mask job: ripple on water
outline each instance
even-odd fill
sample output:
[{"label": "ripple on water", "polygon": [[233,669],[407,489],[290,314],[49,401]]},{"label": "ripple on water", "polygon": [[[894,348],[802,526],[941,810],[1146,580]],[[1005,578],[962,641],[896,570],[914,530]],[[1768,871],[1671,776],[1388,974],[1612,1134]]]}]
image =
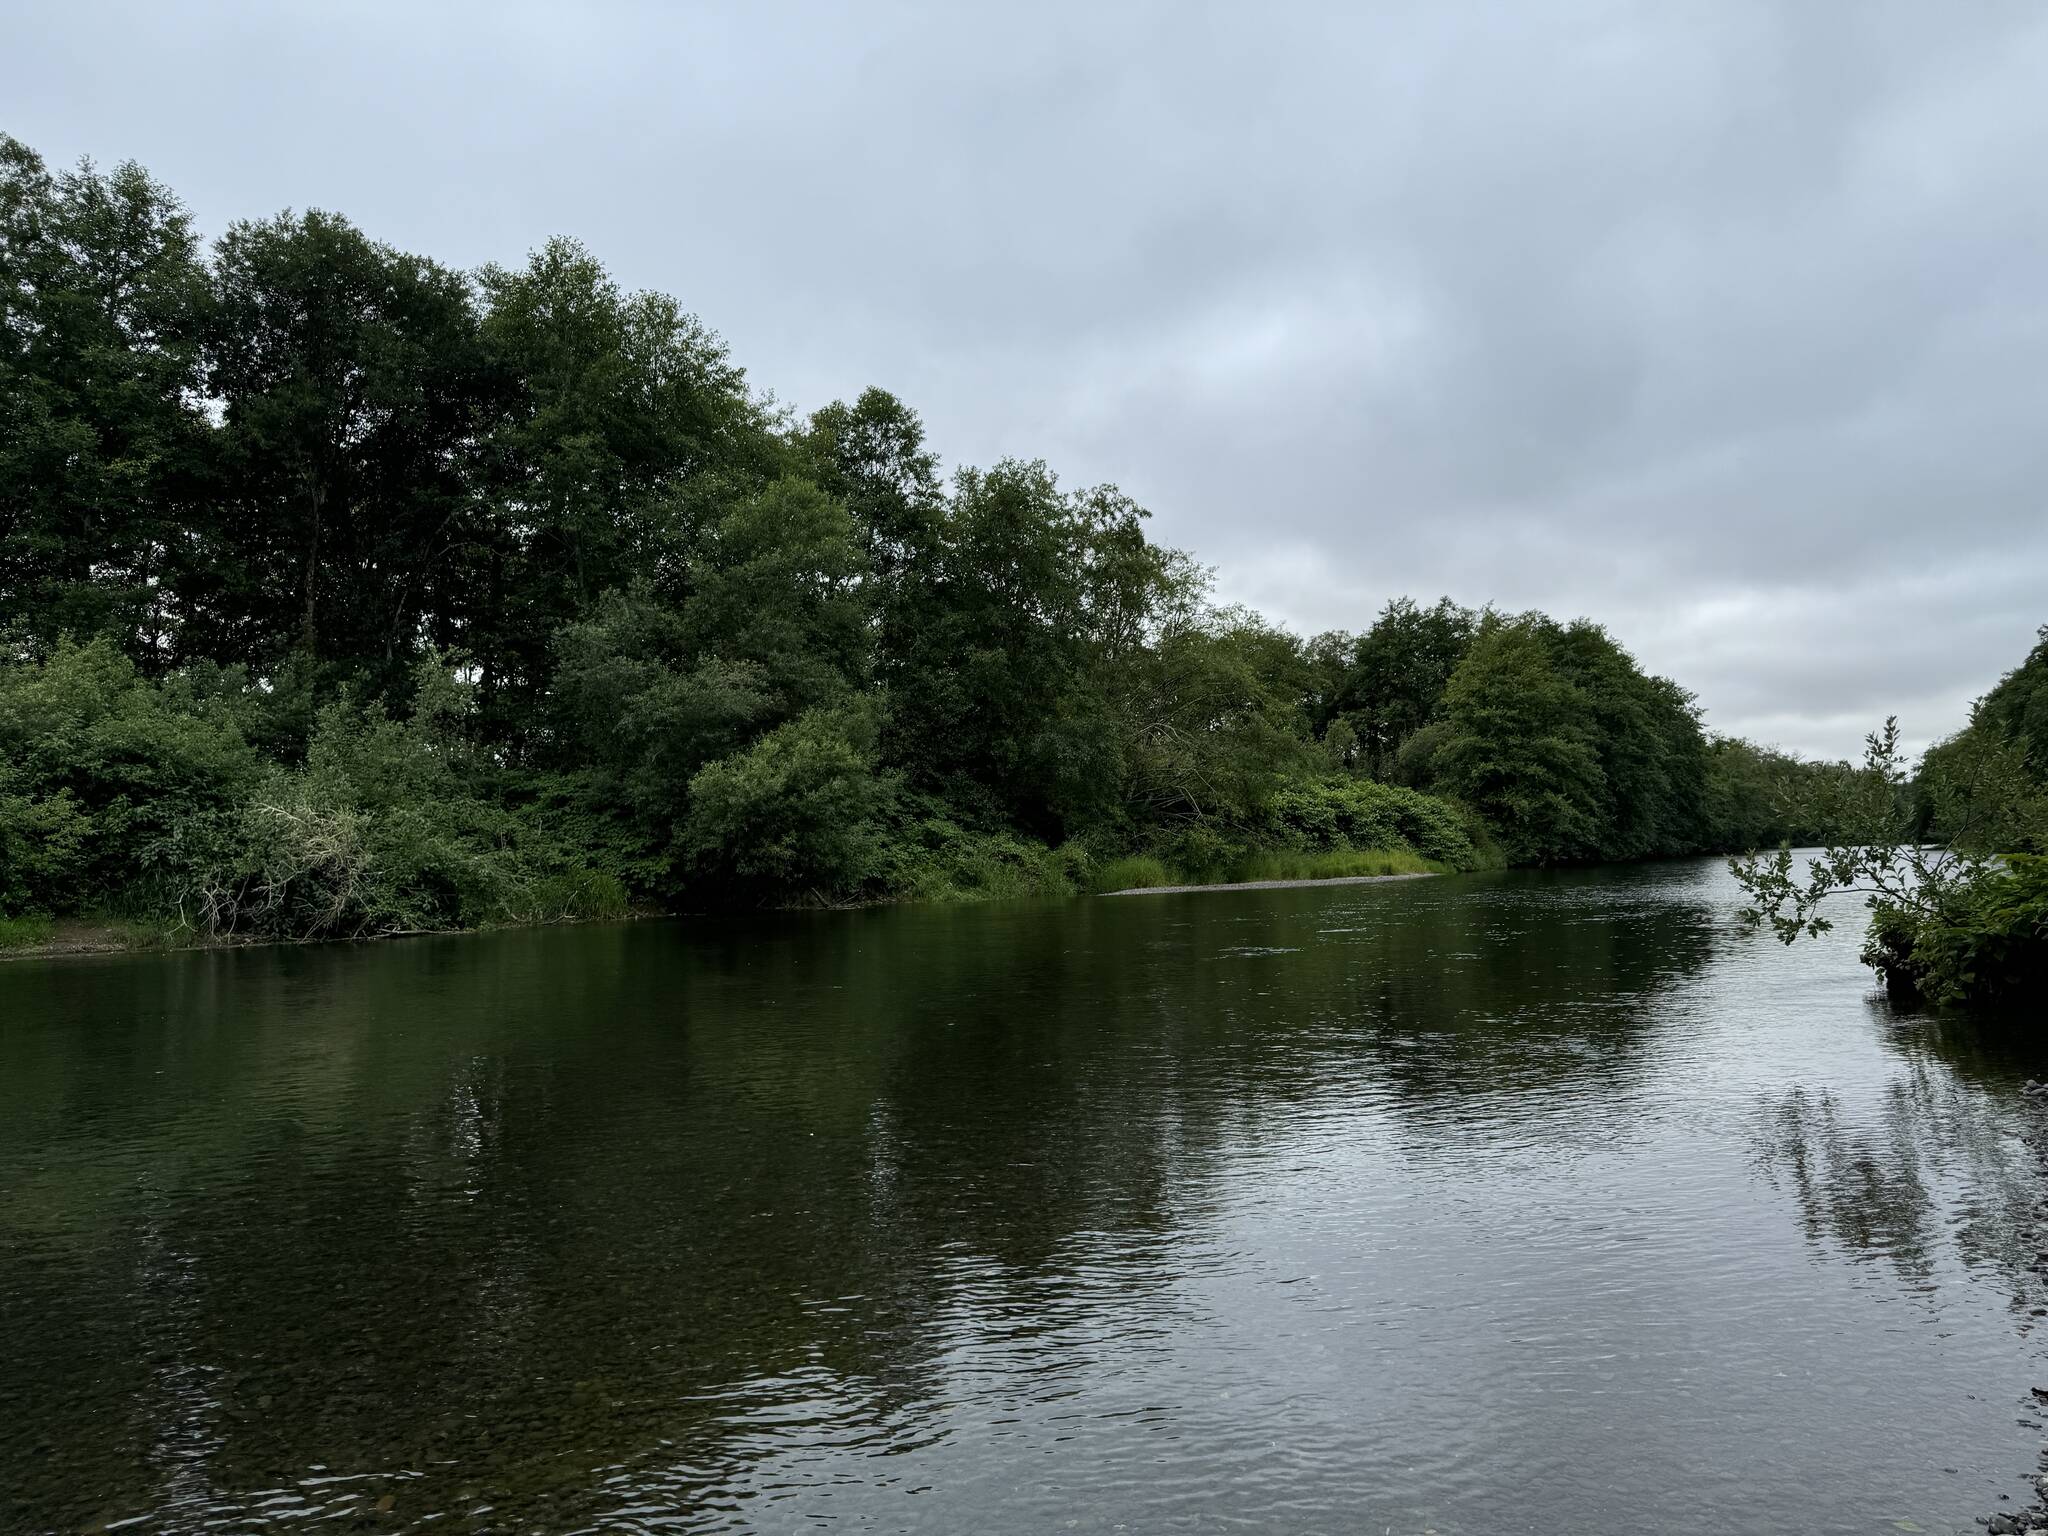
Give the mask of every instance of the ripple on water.
[{"label": "ripple on water", "polygon": [[583,929],[401,946],[117,960],[0,972],[0,1530],[271,1531],[305,1526],[543,1531],[963,1530],[1574,1531],[1963,1529],[2031,1466],[2041,1284],[2029,1235],[2042,1190],[2040,1109],[2018,1087],[2043,1069],[2007,1044],[1893,1014],[1868,991],[1849,931],[1792,951],[1737,933],[1726,874],[1709,863],[1329,889]]}]

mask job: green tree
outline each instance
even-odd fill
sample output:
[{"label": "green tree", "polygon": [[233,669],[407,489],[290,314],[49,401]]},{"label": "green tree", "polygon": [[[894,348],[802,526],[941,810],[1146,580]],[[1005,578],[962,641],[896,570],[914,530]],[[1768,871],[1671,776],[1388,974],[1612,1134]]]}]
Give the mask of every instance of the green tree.
[{"label": "green tree", "polygon": [[1493,828],[1512,863],[1551,863],[1593,858],[1601,846],[1606,787],[1585,696],[1554,664],[1541,619],[1495,620],[1483,627],[1451,679],[1442,701],[1445,735],[1436,755],[1435,787],[1473,806]]},{"label": "green tree", "polygon": [[1308,770],[1316,759],[1303,731],[1300,704],[1304,664],[1298,641],[1243,608],[1176,616],[1143,652],[1137,690],[1123,702],[1129,779],[1126,800],[1133,824],[1250,820],[1282,784]]},{"label": "green tree", "polygon": [[473,599],[463,614],[458,642],[477,661],[486,717],[508,734],[531,717],[546,685],[555,632],[590,611],[601,595],[641,579],[670,580],[699,515],[790,465],[720,339],[668,295],[624,292],[590,253],[574,241],[555,239],[533,254],[522,269],[487,266],[478,277],[485,305],[481,339],[503,404],[483,444],[490,533],[470,550]]},{"label": "green tree", "polygon": [[[1431,721],[1457,667],[1471,645],[1478,617],[1445,597],[1427,609],[1404,597],[1388,603],[1370,630],[1355,640],[1349,662],[1327,706],[1327,718],[1345,718],[1357,740],[1361,767],[1374,779],[1391,777],[1403,744]],[[1327,727],[1328,719],[1318,719],[1318,730]]]},{"label": "green tree", "polygon": [[697,870],[710,879],[764,896],[802,892],[822,897],[853,892],[874,873],[879,855],[878,819],[894,792],[894,780],[878,770],[872,712],[857,705],[809,712],[773,730],[741,752],[704,767],[691,781],[684,838]]},{"label": "green tree", "polygon": [[1919,772],[1917,790],[1933,801],[1936,824],[1947,829],[1945,837],[1929,841],[1895,717],[1868,738],[1861,770],[1810,780],[1801,816],[1826,830],[1824,848],[1800,870],[1791,848],[1732,860],[1731,869],[1752,902],[1744,915],[1753,926],[1768,926],[1786,945],[1832,928],[1830,909],[1843,896],[1860,897],[1872,915],[1862,956],[1894,994],[1946,1004],[1981,1005],[2036,999],[2048,979],[2048,859],[2001,851],[2014,836],[2035,843],[2048,835],[2048,808],[2035,793],[2020,752],[2005,742],[1987,738]]},{"label": "green tree", "polygon": [[1599,760],[1602,790],[1601,827],[1596,852],[1602,859],[1623,860],[1694,852],[1702,845],[1706,831],[1703,815],[1708,754],[1692,697],[1669,680],[1644,674],[1632,658],[1598,625],[1580,620],[1563,628],[1545,625],[1545,638],[1559,672],[1579,691]]},{"label": "green tree", "polygon": [[318,211],[233,226],[218,244],[208,336],[208,389],[221,402],[223,487],[208,565],[188,591],[192,622],[210,653],[272,667],[293,649],[317,662],[369,670],[386,684],[402,682],[420,645],[456,641],[446,616],[460,606],[461,548],[474,533],[477,510],[469,473],[489,400],[469,282],[457,273],[372,241],[344,219]]},{"label": "green tree", "polygon": [[944,516],[944,495],[935,456],[926,449],[922,422],[915,412],[887,392],[871,386],[851,405],[836,401],[813,414],[800,439],[820,484],[847,507],[862,535],[870,567],[881,582],[894,585],[908,566],[931,556]]},{"label": "green tree", "polygon": [[1069,825],[1113,813],[1122,772],[1104,676],[1140,646],[1160,595],[1169,585],[1170,558],[1143,539],[1144,511],[1109,487],[1067,496],[1043,462],[1004,461],[990,469],[959,472],[933,556],[909,571],[900,604],[901,646],[883,661],[892,706],[885,738],[886,758],[905,766],[920,782],[986,818],[1010,818],[1031,831],[1057,837]]},{"label": "green tree", "polygon": [[236,806],[262,768],[242,733],[238,678],[202,668],[155,685],[104,635],[84,645],[61,639],[47,658],[0,662],[0,900],[7,910],[69,911],[110,902],[151,882],[175,883],[176,840],[185,826]]},{"label": "green tree", "polygon": [[[1998,828],[1994,839],[2002,852],[2048,852],[2048,753],[2048,625],[2025,660],[1973,705],[1970,722],[1963,731],[1930,750],[1917,778],[1916,795],[1923,831],[1936,839],[1953,840],[1961,818],[1973,823],[1980,840],[1987,825]],[[1986,762],[2005,762],[2009,771],[1995,779],[2003,794],[1975,804],[1950,792],[1944,802],[1939,793],[1942,787],[1981,781]]]},{"label": "green tree", "polygon": [[137,663],[160,670],[180,652],[173,588],[204,476],[208,429],[196,402],[200,373],[199,318],[206,300],[206,277],[188,215],[171,193],[130,162],[103,176],[89,165],[53,176],[33,150],[0,134],[0,613],[46,644],[62,633],[113,635]]}]

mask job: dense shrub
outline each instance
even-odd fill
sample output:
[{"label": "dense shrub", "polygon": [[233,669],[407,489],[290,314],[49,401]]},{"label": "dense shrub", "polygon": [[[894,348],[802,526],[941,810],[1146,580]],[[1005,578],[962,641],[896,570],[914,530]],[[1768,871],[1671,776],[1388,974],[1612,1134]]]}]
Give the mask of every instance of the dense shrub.
[{"label": "dense shrub", "polygon": [[0,664],[0,911],[67,911],[131,889],[159,846],[183,823],[235,806],[263,769],[241,732],[236,703],[239,677],[210,670],[153,684],[105,638],[83,645],[63,640],[40,662],[23,657]]},{"label": "dense shrub", "polygon": [[946,814],[943,804],[929,797],[909,796],[890,813],[879,850],[871,892],[883,898],[925,901],[950,901],[1065,896],[1092,888],[1090,855],[1078,841],[1051,846],[1004,830],[970,829]]},{"label": "dense shrub", "polygon": [[1917,994],[1939,1005],[1993,1006],[2048,997],[2048,856],[2019,855],[1974,881],[1961,900],[1943,917],[1929,917],[1882,905],[1873,914],[1864,957],[1895,993]]},{"label": "dense shrub", "polygon": [[1293,786],[1276,793],[1268,806],[1266,835],[1280,846],[1311,849],[1411,849],[1426,858],[1454,868],[1471,868],[1478,860],[1472,838],[1458,809],[1446,800],[1401,787],[1356,778],[1333,777]]},{"label": "dense shrub", "polygon": [[712,880],[764,894],[800,891],[823,897],[855,891],[876,873],[879,851],[877,818],[893,791],[893,782],[877,770],[872,717],[863,709],[814,710],[768,733],[747,749],[706,766],[690,780],[685,842],[698,870]]}]

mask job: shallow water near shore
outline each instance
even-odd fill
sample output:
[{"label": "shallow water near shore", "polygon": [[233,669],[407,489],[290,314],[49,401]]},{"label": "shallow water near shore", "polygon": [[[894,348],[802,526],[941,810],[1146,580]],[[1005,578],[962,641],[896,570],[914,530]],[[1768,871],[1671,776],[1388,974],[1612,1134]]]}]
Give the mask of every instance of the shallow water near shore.
[{"label": "shallow water near shore", "polygon": [[1724,1532],[1956,1530],[2020,1501],[2044,1435],[2028,1389],[2047,1384],[2034,1233],[2043,1114],[2021,1087],[2048,1063],[1997,1034],[1892,1012],[1855,961],[1858,923],[1795,950],[1738,930],[1726,868],[1697,863],[955,909],[909,908],[516,932],[369,946],[82,958],[0,967],[0,1531],[779,1531]]}]

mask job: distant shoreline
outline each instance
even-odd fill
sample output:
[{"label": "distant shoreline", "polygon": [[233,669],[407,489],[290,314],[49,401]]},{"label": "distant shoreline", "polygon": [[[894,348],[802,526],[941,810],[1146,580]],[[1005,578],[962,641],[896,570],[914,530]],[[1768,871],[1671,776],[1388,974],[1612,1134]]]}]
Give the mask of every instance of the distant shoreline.
[{"label": "distant shoreline", "polygon": [[[518,928],[580,926],[588,923],[627,922],[684,916],[681,912],[643,911],[612,917],[575,919],[541,923],[492,923],[474,927],[307,937],[204,937],[187,929],[175,936],[147,924],[72,918],[54,920],[51,933],[41,938],[0,945],[0,961],[153,953],[162,954],[265,947],[365,943],[397,938],[470,935]],[[1134,896],[1346,886],[1435,878],[1437,870],[1374,875],[1276,879],[1208,884],[1177,884],[1136,887],[1097,894],[1107,896]],[[913,901],[872,903],[872,905],[927,905]]]},{"label": "distant shoreline", "polygon": [[1262,890],[1354,885],[1435,878],[1434,870],[1395,874],[1263,880],[1214,884],[1187,884],[1141,887],[1101,893],[1107,896],[1138,896],[1223,891]]}]

